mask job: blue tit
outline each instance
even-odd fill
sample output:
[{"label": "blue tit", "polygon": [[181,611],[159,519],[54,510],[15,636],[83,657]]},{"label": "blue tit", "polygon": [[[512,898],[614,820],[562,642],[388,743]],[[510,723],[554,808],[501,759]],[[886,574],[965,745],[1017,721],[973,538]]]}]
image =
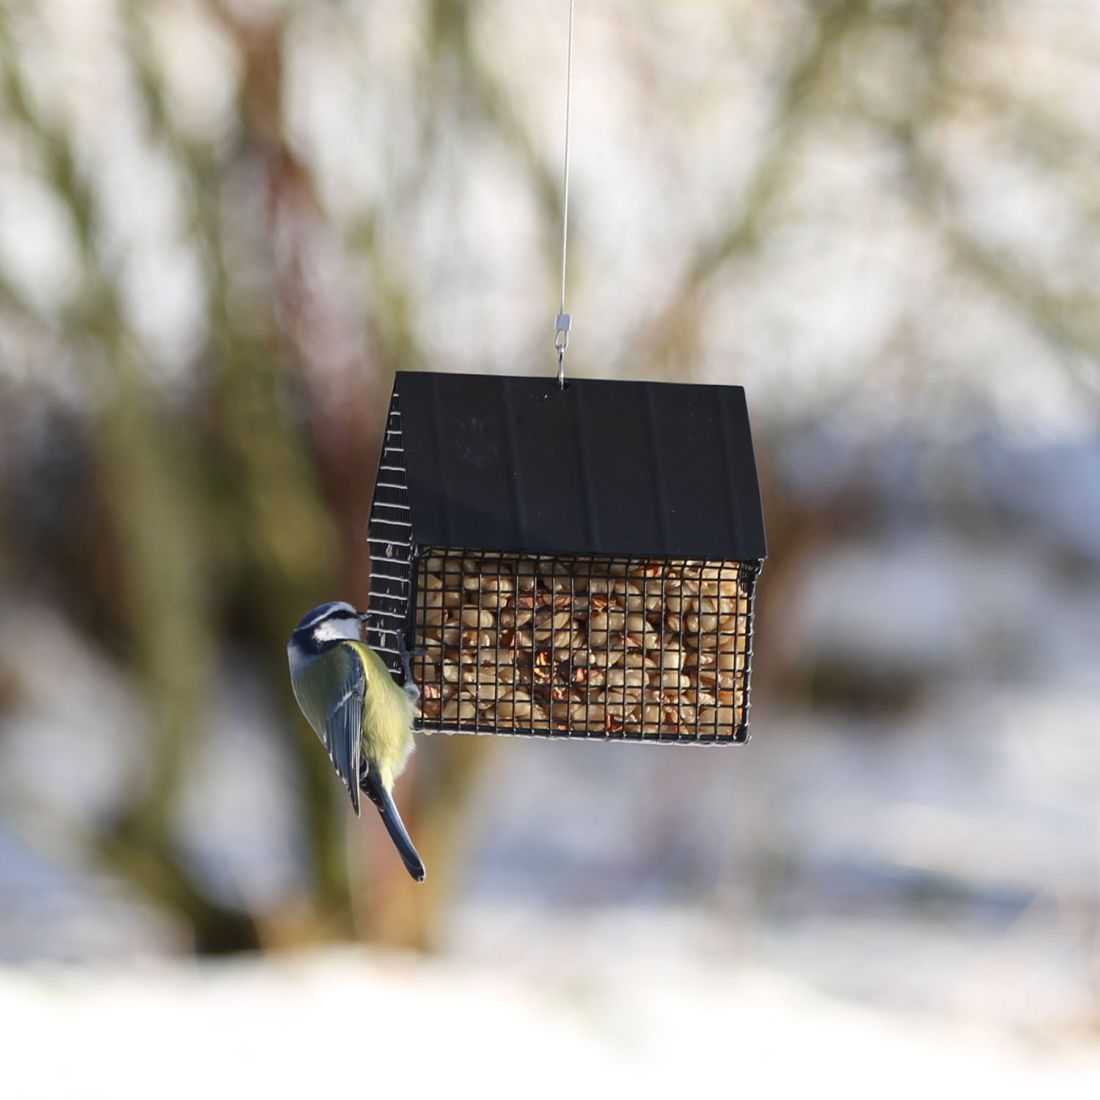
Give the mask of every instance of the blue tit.
[{"label": "blue tit", "polygon": [[390,793],[413,748],[412,723],[419,692],[413,682],[402,638],[397,641],[405,672],[405,688],[398,687],[381,658],[361,640],[361,622],[366,618],[345,602],[331,602],[319,605],[302,618],[289,639],[288,650],[292,687],[300,709],[326,748],[338,775],[347,787],[356,815],[360,812],[360,789],[375,805],[409,873],[419,882],[425,879],[425,868],[406,830]]}]

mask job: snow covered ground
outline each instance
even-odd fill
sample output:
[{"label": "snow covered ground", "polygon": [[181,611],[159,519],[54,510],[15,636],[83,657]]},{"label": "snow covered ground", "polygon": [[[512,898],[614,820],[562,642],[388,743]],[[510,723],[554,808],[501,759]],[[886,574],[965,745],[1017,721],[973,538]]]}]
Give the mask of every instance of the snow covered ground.
[{"label": "snow covered ground", "polygon": [[589,1096],[808,1095],[837,1088],[846,1096],[926,1097],[930,1092],[973,1096],[1091,1098],[1100,1091],[1100,1048],[1074,1040],[1040,1043],[1003,1031],[854,1006],[823,995],[801,982],[763,969],[673,966],[670,956],[618,956],[614,967],[543,966],[539,972],[347,950],[259,961],[208,964],[158,962],[133,970],[44,967],[0,972],[0,1020],[4,1035],[4,1095],[27,1100],[79,1097],[94,1100],[155,1095],[162,1100],[192,1100],[197,1096],[300,1097],[363,1095]]}]

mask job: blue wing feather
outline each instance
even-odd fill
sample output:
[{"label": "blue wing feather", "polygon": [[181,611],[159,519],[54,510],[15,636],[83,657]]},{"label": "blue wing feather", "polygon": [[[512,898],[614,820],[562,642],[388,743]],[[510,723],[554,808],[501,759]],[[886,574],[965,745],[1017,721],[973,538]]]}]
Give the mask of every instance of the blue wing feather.
[{"label": "blue wing feather", "polygon": [[324,727],[324,740],[335,768],[348,790],[356,814],[360,814],[359,781],[362,717],[366,683],[365,674],[361,663],[356,656],[348,663],[355,671],[348,681],[344,694],[325,720]]},{"label": "blue wing feather", "polygon": [[353,645],[338,644],[333,646],[301,668],[292,680],[299,705],[325,747],[334,767],[347,789],[356,813],[360,813],[360,767],[362,723],[367,674],[361,655]]}]

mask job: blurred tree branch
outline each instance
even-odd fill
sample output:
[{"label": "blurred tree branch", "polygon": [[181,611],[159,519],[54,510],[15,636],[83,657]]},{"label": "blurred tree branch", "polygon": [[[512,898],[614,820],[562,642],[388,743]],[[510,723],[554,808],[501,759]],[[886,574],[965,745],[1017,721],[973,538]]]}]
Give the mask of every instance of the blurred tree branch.
[{"label": "blurred tree branch", "polygon": [[[974,89],[956,84],[944,57],[955,41],[953,22],[964,14],[948,0],[940,0],[923,11],[911,13],[915,18],[913,38],[920,45],[928,77],[923,92],[911,103],[908,117],[898,124],[880,123],[902,150],[920,215],[937,231],[956,267],[1003,301],[1049,342],[1070,374],[1094,397],[1100,394],[1100,376],[1085,365],[1100,363],[1100,330],[1095,325],[1097,298],[1095,293],[1074,303],[1029,278],[1022,266],[1002,250],[996,252],[967,229],[957,213],[959,204],[946,171],[928,148],[927,137],[949,105],[970,102],[975,96],[989,106],[996,105],[1000,116],[1011,118],[1024,114],[1035,120],[1035,107],[1022,109],[1014,90],[1000,89],[995,93],[986,84]],[[1028,127],[1027,145],[1046,139],[1048,155],[1060,156],[1076,150],[1084,142],[1043,112],[1041,126]]]},{"label": "blurred tree branch", "polygon": [[813,96],[830,76],[847,34],[869,10],[867,0],[829,0],[806,5],[803,46],[790,65],[774,97],[772,133],[760,155],[741,200],[730,203],[728,221],[718,232],[698,242],[686,262],[680,282],[622,358],[627,363],[648,359],[670,375],[689,376],[698,359],[699,320],[702,310],[701,299],[709,282],[734,258],[752,249],[757,244],[763,217],[778,187],[787,178],[791,154],[813,107]]},{"label": "blurred tree branch", "polygon": [[123,837],[131,838],[171,876],[191,906],[185,911],[200,942],[208,935],[202,919],[215,915],[201,903],[202,891],[189,879],[172,837],[172,823],[190,746],[202,728],[202,697],[210,642],[203,593],[204,556],[195,518],[195,500],[185,480],[192,463],[186,442],[156,408],[143,379],[133,343],[126,331],[118,296],[98,249],[100,238],[93,190],[80,171],[66,132],[37,112],[24,85],[6,24],[0,22],[0,93],[7,114],[21,126],[41,153],[46,179],[69,213],[82,264],[82,287],[76,308],[63,324],[93,362],[110,375],[111,383],[94,431],[101,495],[110,508],[120,553],[120,574],[114,591],[104,594],[108,609],[122,613],[149,709],[152,738],[147,781],[133,786],[133,797],[93,846],[120,873],[126,874]]}]

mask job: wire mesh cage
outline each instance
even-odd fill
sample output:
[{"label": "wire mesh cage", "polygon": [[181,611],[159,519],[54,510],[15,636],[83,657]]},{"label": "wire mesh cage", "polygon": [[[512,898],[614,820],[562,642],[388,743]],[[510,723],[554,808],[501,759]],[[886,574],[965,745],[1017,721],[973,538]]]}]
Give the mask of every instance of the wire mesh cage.
[{"label": "wire mesh cage", "polygon": [[743,740],[747,737],[753,594],[756,564],[482,552],[429,547],[418,562],[415,636],[422,651],[413,670],[423,693],[421,726],[431,730],[684,741]]},{"label": "wire mesh cage", "polygon": [[[655,480],[682,485],[653,507],[653,489],[638,464],[687,422],[683,414],[713,400],[733,387],[665,386],[660,416],[643,388],[633,430],[612,441],[615,455],[600,454],[610,413],[630,421],[629,383],[609,383],[570,406],[554,404],[542,380],[399,374],[391,401],[369,525],[372,566],[367,640],[401,678],[398,633],[414,656],[413,675],[423,692],[416,727],[427,732],[510,734],[656,742],[739,744],[748,738],[754,595],[765,549],[752,454],[729,440],[730,427],[716,411],[680,441],[689,458],[706,459],[709,448],[725,457],[727,494],[700,520],[696,501],[715,493],[704,464],[688,482],[674,469],[662,469]],[[539,465],[571,426],[579,453],[550,467]],[[601,433],[585,448],[584,421],[601,422]],[[530,502],[514,491],[515,481],[538,488]],[[501,386],[506,399],[492,411]]]}]

